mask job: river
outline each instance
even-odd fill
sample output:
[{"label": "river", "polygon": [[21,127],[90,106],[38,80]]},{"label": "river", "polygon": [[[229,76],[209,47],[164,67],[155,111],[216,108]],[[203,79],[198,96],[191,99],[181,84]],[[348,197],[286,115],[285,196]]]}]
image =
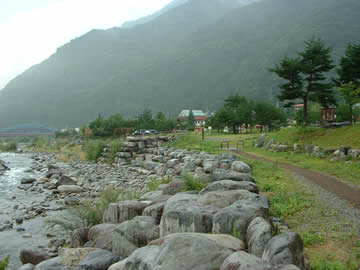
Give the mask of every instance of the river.
[{"label": "river", "polygon": [[10,260],[9,270],[16,269],[21,265],[19,255],[21,248],[36,248],[46,246],[49,240],[45,235],[45,230],[43,226],[43,217],[39,217],[25,221],[21,224],[15,224],[15,218],[22,217],[29,206],[42,203],[45,197],[45,193],[36,193],[17,189],[22,178],[37,178],[43,175],[43,173],[31,170],[33,162],[30,154],[0,153],[0,158],[10,169],[0,176],[0,225],[9,222],[13,225],[13,229],[5,230],[0,232],[0,260],[3,260],[7,255],[11,255]]}]

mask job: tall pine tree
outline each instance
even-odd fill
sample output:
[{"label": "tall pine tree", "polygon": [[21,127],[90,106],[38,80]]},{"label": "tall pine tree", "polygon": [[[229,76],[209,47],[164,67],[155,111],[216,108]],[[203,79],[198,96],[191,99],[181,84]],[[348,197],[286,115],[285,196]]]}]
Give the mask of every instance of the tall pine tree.
[{"label": "tall pine tree", "polygon": [[332,48],[326,47],[323,41],[319,39],[312,39],[305,42],[305,47],[304,51],[300,52],[296,58],[291,58],[285,57],[280,63],[270,70],[286,81],[286,83],[280,85],[281,93],[278,97],[280,101],[284,101],[286,102],[285,106],[292,106],[297,99],[302,99],[304,106],[304,125],[308,124],[307,114],[309,101],[319,102],[324,108],[336,103],[335,97],[332,88],[332,83],[326,82],[326,78],[325,74],[333,69],[334,65],[331,56]]},{"label": "tall pine tree", "polygon": [[334,80],[337,84],[339,86],[343,84],[347,84],[352,82],[356,87],[360,87],[360,43],[359,45],[355,45],[349,44],[345,52],[345,55],[341,58],[340,62],[340,66],[337,70],[337,72],[338,78]]}]

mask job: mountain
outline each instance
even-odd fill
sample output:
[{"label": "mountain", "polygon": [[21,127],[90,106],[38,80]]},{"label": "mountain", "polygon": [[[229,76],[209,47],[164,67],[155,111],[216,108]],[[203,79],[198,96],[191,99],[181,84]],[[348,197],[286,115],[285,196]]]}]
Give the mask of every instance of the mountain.
[{"label": "mountain", "polygon": [[188,2],[171,9],[149,22],[132,28],[115,28],[104,31],[94,30],[58,49],[56,53],[38,65],[34,66],[10,82],[0,93],[0,126],[33,121],[54,126],[77,126],[96,117],[99,112],[105,116],[119,112],[126,116],[135,116],[148,107],[154,111],[170,112],[175,115],[184,108],[192,107],[214,110],[221,104],[226,95],[237,92],[248,97],[272,101],[278,90],[279,80],[267,70],[286,55],[291,56],[304,47],[304,41],[312,37],[319,37],[334,48],[334,58],[338,59],[349,42],[360,43],[360,23],[358,16],[360,9],[360,1],[356,0],[292,0],[264,0],[244,6],[238,1],[218,0],[189,0]]},{"label": "mountain", "polygon": [[155,19],[161,15],[172,9],[184,4],[190,0],[175,0],[166,5],[165,7],[151,15],[146,16],[134,21],[130,21],[126,22],[121,26],[125,28],[130,28],[143,24],[147,23]]}]

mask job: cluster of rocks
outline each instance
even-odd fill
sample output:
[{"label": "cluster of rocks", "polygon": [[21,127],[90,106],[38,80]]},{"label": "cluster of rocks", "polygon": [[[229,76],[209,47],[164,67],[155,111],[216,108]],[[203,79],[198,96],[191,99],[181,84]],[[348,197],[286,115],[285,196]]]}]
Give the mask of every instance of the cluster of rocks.
[{"label": "cluster of rocks", "polygon": [[[145,137],[127,137],[126,141],[122,143],[122,147],[116,155],[115,164],[120,165],[120,166],[127,163],[131,160],[135,158],[137,155],[147,153],[153,149],[161,146],[165,142],[172,141],[176,138],[173,136],[160,136],[152,137],[149,136]],[[103,150],[101,156],[103,157],[98,161],[102,162],[106,162],[106,155],[110,150],[111,146],[109,143]]]},{"label": "cluster of rocks", "polygon": [[[71,233],[70,248],[61,249],[57,257],[50,259],[45,255],[39,262],[39,251],[24,250],[21,270],[28,269],[44,270],[51,269],[135,270],[196,269],[202,270],[270,269],[306,269],[302,239],[297,233],[290,232],[274,235],[272,220],[269,214],[269,202],[260,192],[251,173],[251,167],[232,154],[214,155],[198,151],[178,150],[146,143],[145,151],[139,151],[139,143],[143,142],[142,138],[130,138],[126,145],[137,150],[123,153],[131,153],[131,158],[120,157],[115,168],[93,165],[99,168],[105,168],[100,177],[96,178],[96,168],[89,169],[88,164],[73,163],[69,166],[77,169],[72,177],[65,177],[57,167],[48,168],[44,187],[50,189],[52,194],[58,198],[90,196],[95,196],[102,186],[110,184],[146,190],[146,184],[161,176],[172,176],[172,182],[161,185],[157,190],[146,193],[138,200],[129,200],[110,204],[103,216],[103,223],[90,228],[79,228]],[[185,183],[181,180],[185,173],[208,183],[206,187],[200,191],[184,191]],[[78,189],[69,189],[75,185]]]},{"label": "cluster of rocks", "polygon": [[264,134],[259,137],[255,143],[255,146],[260,148],[263,147],[267,150],[277,152],[292,152],[297,154],[302,153],[307,153],[313,157],[317,157],[323,159],[328,159],[332,162],[339,161],[348,161],[352,160],[355,161],[360,158],[360,149],[352,149],[351,146],[343,146],[339,149],[324,149],[319,146],[315,145],[306,145],[296,144],[292,145],[283,144],[276,142],[272,139],[266,141],[266,135]]}]

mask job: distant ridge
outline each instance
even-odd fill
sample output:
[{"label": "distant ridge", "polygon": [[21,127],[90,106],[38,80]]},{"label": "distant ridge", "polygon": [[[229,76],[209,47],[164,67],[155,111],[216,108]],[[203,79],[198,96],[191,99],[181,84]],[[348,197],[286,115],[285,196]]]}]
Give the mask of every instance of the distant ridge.
[{"label": "distant ridge", "polygon": [[315,36],[323,38],[326,44],[333,47],[333,53],[335,60],[340,57],[349,42],[360,43],[360,0],[324,0],[320,1],[306,0],[263,0],[243,7],[238,0],[191,0],[185,3],[169,10],[147,23],[131,28],[118,27],[107,30],[94,30],[74,40],[60,48],[56,53],[38,65],[32,67],[11,81],[0,93],[0,127],[26,122],[38,122],[58,127],[75,127],[93,119],[100,113],[104,116],[120,112],[125,116],[136,116],[148,107],[154,112],[161,111],[170,113],[175,116],[190,104],[195,108],[214,110],[222,103],[224,97],[231,93],[237,93],[252,98],[275,102],[279,80],[267,70],[286,55],[291,56],[303,48],[305,40]]}]

